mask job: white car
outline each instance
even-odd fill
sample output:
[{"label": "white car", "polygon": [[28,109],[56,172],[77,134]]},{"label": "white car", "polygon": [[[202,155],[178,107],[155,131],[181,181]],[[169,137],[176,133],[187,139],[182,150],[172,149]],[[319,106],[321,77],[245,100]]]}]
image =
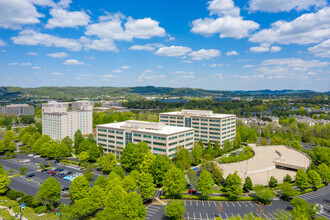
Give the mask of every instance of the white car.
[{"label": "white car", "polygon": [[34,158],[39,158],[41,156],[39,155],[35,155]]},{"label": "white car", "polygon": [[35,155],[31,154],[28,154],[29,157],[33,157]]}]

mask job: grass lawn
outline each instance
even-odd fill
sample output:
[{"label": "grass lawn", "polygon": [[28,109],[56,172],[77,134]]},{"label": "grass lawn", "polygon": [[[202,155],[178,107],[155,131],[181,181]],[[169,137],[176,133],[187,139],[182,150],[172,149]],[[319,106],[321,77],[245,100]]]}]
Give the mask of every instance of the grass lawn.
[{"label": "grass lawn", "polygon": [[[51,219],[49,220],[55,219],[59,219],[59,216],[57,216],[52,213],[48,213],[42,216],[38,216],[38,214],[34,212],[33,208],[27,207],[26,206],[25,210],[22,210],[22,216],[23,216],[30,220],[46,220]],[[0,196],[0,205],[3,206],[7,207],[15,205],[19,204],[15,201],[11,200],[8,198],[4,196]],[[0,211],[0,216],[6,220],[10,220],[15,218],[9,214],[8,210],[2,210],[4,211]],[[15,213],[19,213],[19,206],[15,206],[17,207],[13,207],[14,214]]]}]

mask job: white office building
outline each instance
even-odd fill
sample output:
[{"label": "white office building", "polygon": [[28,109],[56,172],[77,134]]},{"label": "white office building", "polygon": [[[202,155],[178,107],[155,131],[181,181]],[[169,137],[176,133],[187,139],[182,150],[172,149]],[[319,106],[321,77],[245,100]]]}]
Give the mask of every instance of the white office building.
[{"label": "white office building", "polygon": [[134,143],[136,144],[142,141],[146,142],[150,148],[150,152],[156,155],[159,154],[166,155],[173,158],[177,146],[182,146],[189,150],[192,150],[194,142],[194,128],[167,126],[163,123],[128,120],[129,121],[97,125],[97,144],[102,145],[105,153],[112,152],[118,157],[120,157],[125,146],[129,143]]},{"label": "white office building", "polygon": [[8,105],[1,107],[0,108],[0,113],[2,114],[11,115],[13,114],[19,117],[19,116],[24,115],[34,115],[35,113],[34,107],[27,104],[10,104],[12,105]]},{"label": "white office building", "polygon": [[159,121],[165,123],[165,125],[183,127],[190,127],[195,129],[194,139],[196,142],[201,139],[205,145],[210,141],[213,145],[217,141],[221,145],[227,140],[231,141],[234,140],[236,132],[236,116],[231,114],[214,114],[213,111],[195,110],[180,110],[182,111],[159,113]]},{"label": "white office building", "polygon": [[68,107],[67,103],[58,103],[53,101],[42,105],[42,134],[49,135],[52,139],[57,140],[55,139],[61,140],[68,135],[72,139],[74,139],[74,135],[77,130],[80,129],[83,135],[92,133],[92,111],[93,105],[81,105],[79,110],[74,110],[68,111]]}]

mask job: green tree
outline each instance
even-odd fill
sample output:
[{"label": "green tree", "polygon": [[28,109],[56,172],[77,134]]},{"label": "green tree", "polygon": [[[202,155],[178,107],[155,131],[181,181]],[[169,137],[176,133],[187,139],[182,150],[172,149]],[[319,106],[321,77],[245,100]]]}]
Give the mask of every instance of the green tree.
[{"label": "green tree", "polygon": [[173,201],[169,201],[168,205],[165,208],[165,215],[170,219],[183,219],[185,212],[186,212],[185,205],[184,201],[176,200],[171,200]]},{"label": "green tree", "polygon": [[269,187],[274,188],[278,185],[278,183],[277,179],[273,176],[272,175],[269,181]]},{"label": "green tree", "polygon": [[67,147],[72,147],[73,143],[72,139],[68,136],[66,136],[66,137],[62,139],[61,143],[65,144]]},{"label": "green tree", "polygon": [[290,175],[288,174],[283,178],[283,182],[286,182],[291,184],[292,183],[292,179]]},{"label": "green tree", "polygon": [[89,160],[94,161],[96,161],[101,155],[103,150],[102,149],[98,147],[96,143],[90,141],[90,143],[89,147],[87,151],[88,152],[90,156]]},{"label": "green tree", "polygon": [[172,161],[166,156],[158,154],[157,156],[156,154],[156,159],[151,163],[149,172],[153,175],[155,183],[157,186],[161,186],[163,184],[163,180],[165,175],[169,168],[172,163]]},{"label": "green tree", "polygon": [[56,157],[62,158],[67,156],[71,156],[70,155],[72,151],[72,146],[66,144],[62,142],[60,144],[59,143],[55,149],[56,153]]},{"label": "green tree", "polygon": [[308,187],[309,185],[308,179],[308,175],[306,174],[304,170],[300,169],[298,169],[297,174],[295,176],[295,182],[297,186],[301,189],[304,189]]},{"label": "green tree", "polygon": [[260,145],[263,146],[267,146],[268,144],[268,143],[267,139],[262,137],[260,140]]},{"label": "green tree", "polygon": [[82,135],[81,130],[78,129],[75,133],[74,136],[74,145],[75,149],[78,149],[80,145],[83,141],[84,139]]},{"label": "green tree", "polygon": [[203,156],[203,146],[199,145],[201,144],[195,143],[193,149],[191,153],[193,158],[192,163],[194,165],[196,165],[200,163]]},{"label": "green tree", "polygon": [[271,189],[267,187],[265,187],[261,185],[257,185],[255,186],[254,187],[254,191],[256,192],[256,196],[259,200],[261,202],[265,204],[270,204],[270,199],[274,198],[276,195],[276,193]]},{"label": "green tree", "polygon": [[318,169],[316,169],[320,176],[322,180],[325,184],[328,184],[330,181],[330,168],[324,163],[320,164],[317,168]]},{"label": "green tree", "polygon": [[27,168],[25,167],[20,167],[19,169],[19,173],[22,175],[26,174]]},{"label": "green tree", "polygon": [[213,192],[213,189],[215,184],[213,179],[211,173],[205,170],[203,170],[200,175],[198,179],[196,187],[200,191],[202,196],[205,197]]},{"label": "green tree", "polygon": [[163,185],[164,185],[163,190],[165,194],[166,195],[172,197],[178,196],[182,195],[182,191],[184,190],[187,185],[187,180],[186,180],[184,172],[178,168],[174,167],[176,166],[171,166],[165,175]]},{"label": "green tree", "polygon": [[93,177],[94,177],[94,174],[93,173],[89,171],[85,171],[83,174],[84,177],[90,182],[91,182]]},{"label": "green tree", "polygon": [[148,154],[145,154],[143,159],[139,167],[139,169],[143,174],[143,172],[145,173],[149,172],[150,167],[152,162],[154,161],[156,157],[155,155],[151,153],[146,153]]},{"label": "green tree", "polygon": [[123,152],[120,158],[120,162],[123,167],[129,172],[134,169],[139,169],[140,165],[144,158],[144,155],[150,152],[148,145],[144,142],[141,142],[137,144],[131,143],[127,144],[125,148],[124,147]]},{"label": "green tree", "polygon": [[154,182],[153,177],[151,174],[147,173],[142,173],[141,175],[141,179],[140,184],[138,188],[138,190],[144,199],[148,199],[154,196],[155,192],[155,184],[152,182]]},{"label": "green tree", "polygon": [[117,173],[120,178],[123,179],[125,176],[125,172],[121,166],[115,166],[112,171],[113,172]]},{"label": "green tree", "polygon": [[253,189],[253,186],[251,178],[248,176],[245,178],[245,182],[243,186],[244,191],[247,192]]},{"label": "green tree", "polygon": [[299,192],[293,188],[291,184],[287,182],[283,182],[285,183],[279,184],[279,188],[281,192],[282,196],[282,199],[285,200],[289,200],[293,198],[295,196],[299,195]]},{"label": "green tree", "polygon": [[[125,177],[122,182],[122,185],[126,192],[134,191],[137,187],[138,185],[138,181],[135,180],[133,176],[129,175],[125,176]],[[150,183],[153,184],[153,182]]]},{"label": "green tree", "polygon": [[224,187],[226,191],[229,196],[229,197],[233,198],[237,198],[237,196],[241,195],[243,190],[242,187],[242,180],[239,176],[236,170],[234,173],[235,174],[229,174],[226,179],[225,182],[225,187]]},{"label": "green tree", "polygon": [[312,219],[317,213],[318,209],[315,204],[310,204],[306,201],[300,198],[293,198],[291,201],[291,205],[293,206],[293,210],[291,212],[293,219]]},{"label": "green tree", "polygon": [[191,169],[188,169],[187,172],[187,176],[191,185],[193,186],[195,185],[197,180],[197,176],[195,172]]},{"label": "green tree", "polygon": [[108,184],[108,181],[104,175],[99,175],[96,180],[95,179],[94,185],[98,185],[100,187],[104,190],[105,190]]},{"label": "green tree", "polygon": [[89,153],[85,151],[84,151],[80,153],[79,156],[79,162],[83,163],[87,163],[89,159]]},{"label": "green tree", "polygon": [[77,176],[72,182],[70,187],[69,188],[69,195],[71,199],[73,202],[77,200],[86,198],[90,189],[90,186],[88,180],[83,176]]},{"label": "green tree", "polygon": [[313,187],[318,188],[320,188],[322,185],[322,180],[319,174],[314,170],[309,170],[308,173],[309,181],[311,185],[312,183]]},{"label": "green tree", "polygon": [[60,201],[61,185],[59,182],[57,182],[55,178],[51,177],[50,177],[46,179],[46,180],[41,186],[36,196],[36,200],[44,205],[45,205],[51,206],[53,201],[57,203]]},{"label": "green tree", "polygon": [[91,211],[94,212],[99,209],[103,207],[105,202],[105,199],[106,195],[104,191],[100,186],[96,185],[94,185],[89,191],[87,195],[86,200],[87,200],[90,207],[91,207]]},{"label": "green tree", "polygon": [[184,170],[189,169],[192,162],[191,156],[188,150],[181,146],[178,146],[176,149],[175,155],[174,159],[175,163],[179,163],[179,162],[184,166]]},{"label": "green tree", "polygon": [[213,151],[215,155],[213,156],[217,157],[221,155],[221,151],[220,146],[218,142],[219,141],[215,141],[215,143],[213,147]]},{"label": "green tree", "polygon": [[2,167],[1,165],[0,170],[0,194],[2,194],[6,192],[7,191],[7,187],[10,183],[11,181],[8,177],[6,172]]},{"label": "green tree", "polygon": [[298,140],[294,140],[291,144],[292,147],[298,150],[301,150],[302,148],[302,147]]},{"label": "green tree", "polygon": [[211,163],[211,167],[210,171],[216,184],[219,185],[224,181],[223,174],[223,170],[219,167],[217,163]]},{"label": "green tree", "polygon": [[107,153],[109,154],[104,155],[97,160],[99,167],[102,167],[102,171],[108,173],[117,165],[117,160],[116,156],[112,153]]}]

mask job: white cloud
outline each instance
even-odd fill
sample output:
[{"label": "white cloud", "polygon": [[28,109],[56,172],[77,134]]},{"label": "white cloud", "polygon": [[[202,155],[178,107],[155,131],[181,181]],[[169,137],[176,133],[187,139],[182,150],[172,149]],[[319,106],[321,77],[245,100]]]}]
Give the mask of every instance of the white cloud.
[{"label": "white cloud", "polygon": [[58,3],[59,6],[64,8],[68,8],[69,6],[72,2],[71,0],[60,0]]},{"label": "white cloud", "polygon": [[56,7],[56,4],[51,0],[29,0],[35,5],[36,5],[44,7],[48,6],[51,7]]},{"label": "white cloud", "polygon": [[181,70],[173,72],[173,74],[194,74],[194,72],[190,71],[192,72],[188,72]]},{"label": "white cloud", "polygon": [[52,15],[52,18],[48,20],[48,23],[44,27],[52,29],[50,28],[60,27],[64,28],[68,27],[85,26],[90,22],[90,17],[83,11],[72,11],[74,12],[67,11],[61,8],[54,8],[50,10],[50,14]]},{"label": "white cloud", "polygon": [[74,39],[64,38],[57,37],[52,35],[39,33],[35,31],[30,29],[27,29],[20,32],[19,35],[11,38],[15,44],[24,45],[42,45],[48,47],[54,46],[55,47],[60,47],[68,49],[68,50],[77,51],[81,50],[81,43]]},{"label": "white cloud", "polygon": [[31,66],[32,64],[28,62],[24,63],[12,62],[14,63],[10,63],[8,64],[13,66],[16,65],[27,66]]},{"label": "white cloud", "polygon": [[16,65],[19,65],[19,63],[15,62],[7,64],[12,66]]},{"label": "white cloud", "polygon": [[108,78],[117,78],[117,76],[109,74],[105,75],[101,76],[103,77]]},{"label": "white cloud", "polygon": [[186,79],[192,79],[196,77],[193,75],[183,75],[177,78]]},{"label": "white cloud", "polygon": [[154,71],[150,70],[144,70],[144,73],[152,73]]},{"label": "white cloud", "polygon": [[277,52],[281,51],[282,47],[277,46],[273,46],[270,48],[270,52]]},{"label": "white cloud", "polygon": [[114,73],[119,73],[123,71],[119,69],[111,71]]},{"label": "white cloud", "polygon": [[255,65],[245,65],[241,68],[251,68],[255,67]]},{"label": "white cloud", "polygon": [[213,77],[220,78],[220,79],[223,78],[223,74],[219,73],[215,74],[214,73]]},{"label": "white cloud", "polygon": [[267,44],[262,44],[262,45],[254,47],[252,47],[249,49],[251,53],[252,52],[256,53],[263,52],[268,52],[269,50],[269,45]]},{"label": "white cloud", "polygon": [[129,66],[125,65],[127,66],[123,66],[120,68],[125,69],[130,69],[132,67],[130,66]]},{"label": "white cloud", "polygon": [[129,48],[131,50],[138,50],[153,51],[157,48],[161,47],[165,47],[164,46],[163,44],[146,44],[144,45],[134,45]]},{"label": "white cloud", "polygon": [[231,0],[212,0],[214,1],[209,1],[208,4],[209,4],[208,9],[210,11],[210,15],[212,15],[216,14],[220,16],[224,16],[228,15],[229,16],[238,17],[240,13],[240,9],[239,8],[234,6],[234,2]]},{"label": "white cloud", "polygon": [[208,2],[208,10],[210,11],[210,15],[215,15],[220,16],[215,19],[210,17],[202,19],[202,18],[192,21],[192,26],[191,32],[203,35],[208,36],[218,33],[220,38],[232,37],[238,39],[240,39],[249,36],[251,32],[259,28],[259,24],[251,20],[244,20],[240,15],[240,9],[237,7],[235,7],[233,0],[215,0]]},{"label": "white cloud", "polygon": [[64,60],[66,61],[62,64],[69,65],[82,65],[85,63],[80,61],[79,61],[75,59],[67,59],[69,60]]},{"label": "white cloud", "polygon": [[80,40],[82,43],[83,41],[84,49],[87,50],[92,49],[102,51],[111,51],[118,52],[118,50],[112,39],[106,39],[94,40],[90,40],[90,39],[85,37],[81,37]]},{"label": "white cloud", "polygon": [[95,75],[93,74],[81,74],[78,76],[87,77],[91,77]]},{"label": "white cloud", "polygon": [[202,49],[200,50],[191,52],[189,55],[190,56],[192,60],[201,60],[210,59],[221,55],[221,52],[218,50],[214,49],[204,50],[206,49]]},{"label": "white cloud", "polygon": [[308,51],[314,54],[314,56],[319,57],[326,58],[330,58],[330,39],[327,40],[315,46],[308,48]]},{"label": "white cloud", "polygon": [[276,21],[275,23],[271,24],[271,28],[262,30],[252,35],[248,40],[252,42],[273,44],[272,43],[286,44],[290,44],[294,43],[299,44],[304,44],[317,43],[321,41],[329,38],[330,34],[330,7],[325,7],[317,12],[304,14],[294,20],[289,22],[282,20]]},{"label": "white cloud", "polygon": [[59,76],[63,75],[63,73],[57,72],[54,72],[50,73],[50,75],[55,76]]},{"label": "white cloud", "polygon": [[31,66],[32,64],[28,62],[26,63],[22,63],[19,65],[26,66]]},{"label": "white cloud", "polygon": [[165,41],[170,41],[175,40],[175,37],[174,37],[167,33],[166,36],[167,37]]},{"label": "white cloud", "polygon": [[[165,35],[165,30],[161,27],[159,27],[159,22],[155,21],[150,18],[138,19],[134,19],[130,17],[126,19],[120,12],[116,14],[109,14],[106,16],[101,16],[99,23],[92,24],[86,27],[85,35],[95,35],[102,39],[109,39],[130,41],[134,38],[141,39],[149,39],[155,36],[164,37]],[[125,28],[124,30],[123,25]]]},{"label": "white cloud", "polygon": [[228,56],[234,56],[239,55],[239,53],[235,51],[230,51],[225,54]]},{"label": "white cloud", "polygon": [[0,46],[6,46],[6,44],[1,38],[0,41]]},{"label": "white cloud", "polygon": [[162,65],[158,65],[158,66],[156,67],[160,69],[164,67]]},{"label": "white cloud", "polygon": [[249,9],[252,11],[257,11],[274,12],[278,12],[285,11],[289,12],[293,9],[297,11],[305,10],[309,10],[312,6],[321,7],[328,5],[326,0],[275,0],[277,1],[271,0],[250,0],[249,3]]},{"label": "white cloud", "polygon": [[7,28],[15,29],[19,29],[21,26],[31,24],[35,24],[40,22],[38,18],[44,16],[41,14],[39,14],[33,4],[28,0],[0,0],[0,27]]},{"label": "white cloud", "polygon": [[213,68],[222,66],[222,64],[211,64],[208,66]]},{"label": "white cloud", "polygon": [[68,54],[64,52],[59,52],[55,53],[51,53],[46,55],[49,56],[53,58],[64,58],[68,56]]},{"label": "white cloud", "polygon": [[80,80],[82,78],[78,76],[79,77],[75,77],[76,80]]},{"label": "white cloud", "polygon": [[33,52],[28,52],[27,55],[35,56],[38,55],[37,53]]},{"label": "white cloud", "polygon": [[40,67],[39,66],[36,66],[32,67],[32,69],[40,69]]},{"label": "white cloud", "polygon": [[143,73],[138,77],[137,81],[140,82],[144,81],[145,80],[161,79],[165,77],[165,75],[157,75],[155,74],[151,75],[146,74],[148,73]]},{"label": "white cloud", "polygon": [[180,46],[172,46],[168,47],[162,47],[157,50],[154,54],[157,55],[162,56],[175,57],[182,56],[192,51],[192,49],[188,47]]}]

